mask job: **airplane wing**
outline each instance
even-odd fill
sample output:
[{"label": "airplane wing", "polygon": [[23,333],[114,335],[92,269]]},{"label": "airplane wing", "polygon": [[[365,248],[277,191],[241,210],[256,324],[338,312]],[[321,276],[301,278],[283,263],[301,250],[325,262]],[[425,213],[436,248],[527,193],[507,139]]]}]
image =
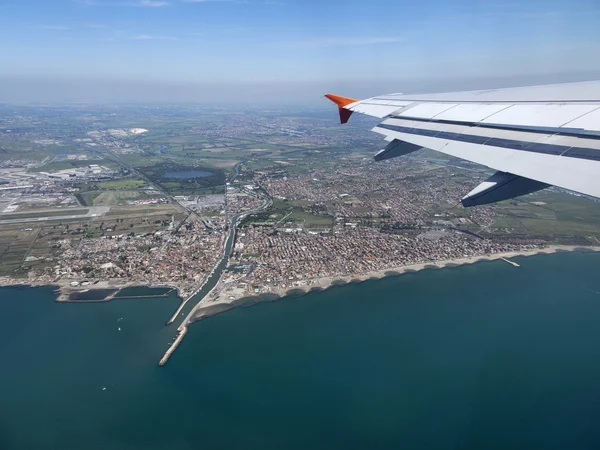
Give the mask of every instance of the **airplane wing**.
[{"label": "airplane wing", "polygon": [[587,82],[452,93],[413,95],[392,94],[375,97],[360,101],[331,94],[325,96],[338,105],[341,123],[346,123],[354,111],[383,119],[373,130],[383,135],[388,145],[374,156],[377,161],[404,155],[422,148],[427,148],[493,168],[498,171],[461,200],[465,207],[490,203],[530,193],[552,185],[600,198],[600,81]]}]

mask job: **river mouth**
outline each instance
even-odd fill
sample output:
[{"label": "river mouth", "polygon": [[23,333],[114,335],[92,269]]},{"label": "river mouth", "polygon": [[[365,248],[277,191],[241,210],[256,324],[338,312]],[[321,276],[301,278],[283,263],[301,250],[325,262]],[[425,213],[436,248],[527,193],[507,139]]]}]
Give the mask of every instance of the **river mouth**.
[{"label": "river mouth", "polygon": [[181,170],[177,171],[169,171],[164,173],[163,177],[167,179],[175,179],[179,180],[188,179],[194,179],[210,177],[214,173],[204,170]]}]

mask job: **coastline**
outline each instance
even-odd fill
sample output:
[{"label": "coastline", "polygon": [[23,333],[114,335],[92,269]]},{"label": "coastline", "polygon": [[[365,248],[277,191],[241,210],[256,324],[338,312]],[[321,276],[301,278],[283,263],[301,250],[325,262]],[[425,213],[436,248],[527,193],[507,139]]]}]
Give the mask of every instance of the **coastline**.
[{"label": "coastline", "polygon": [[[0,277],[0,287],[54,287],[57,292],[56,302],[64,303],[101,302],[132,298],[131,296],[127,296],[114,298],[121,290],[128,288],[141,288],[152,289],[169,288],[183,303],[184,299],[179,288],[175,283],[163,283],[155,285],[149,284],[145,284],[139,281],[131,282],[123,282],[101,281],[87,285],[74,287],[70,283],[74,280],[68,279],[55,280],[51,282],[45,282],[29,280],[20,280],[8,277]],[[99,300],[71,300],[69,298],[72,293],[83,293],[95,290],[117,290],[115,294]],[[141,297],[148,297],[147,294]]]},{"label": "coastline", "polygon": [[187,323],[188,325],[239,306],[248,306],[258,303],[274,301],[288,297],[302,296],[311,292],[323,291],[334,287],[397,276],[408,273],[413,273],[427,269],[439,269],[474,264],[480,262],[502,260],[514,265],[509,259],[515,257],[522,257],[567,252],[600,252],[600,246],[562,245],[550,245],[546,247],[529,250],[514,251],[445,260],[429,261],[377,270],[358,275],[328,276],[295,282],[293,286],[284,288],[272,288],[267,292],[256,295],[248,294],[245,290],[223,288],[218,292],[210,292],[206,297],[197,307],[194,315]]},{"label": "coastline", "polygon": [[[323,291],[334,287],[397,276],[408,273],[415,273],[422,270],[468,265],[486,261],[502,261],[518,269],[520,265],[509,258],[566,252],[594,253],[600,252],[600,246],[551,245],[544,247],[442,260],[428,260],[401,266],[393,266],[360,274],[326,276],[303,280],[298,280],[283,286],[261,285],[254,292],[250,292],[245,282],[235,277],[219,279],[209,292],[192,308],[177,329],[178,335],[159,362],[159,366],[165,365],[188,331],[191,324],[240,306],[248,307],[259,303],[270,302],[288,297],[299,297],[312,292]],[[162,283],[158,285],[151,285],[138,282],[122,282],[115,280],[105,280],[84,285],[71,285],[72,279],[56,280],[48,284],[40,281],[11,279],[3,276],[0,280],[0,287],[55,287],[56,302],[75,303],[107,302],[121,299],[166,296],[165,292],[155,295],[150,294],[117,296],[125,288],[151,289],[156,288],[169,288],[168,295],[174,291],[181,302],[175,313],[166,324],[166,327],[173,323],[191,296],[182,297],[180,288],[173,283]],[[85,296],[86,292],[107,291],[104,297]],[[214,270],[205,279],[200,291],[213,274]],[[85,298],[71,295],[75,293],[84,294]]]},{"label": "coastline", "polygon": [[[496,253],[476,256],[435,261],[428,261],[371,271],[361,275],[334,275],[298,281],[287,287],[271,287],[269,291],[254,295],[238,288],[228,289],[232,281],[227,281],[221,286],[221,282],[208,293],[203,301],[195,307],[194,316],[185,321],[189,324],[241,305],[246,305],[279,299],[291,296],[301,296],[313,291],[320,291],[352,283],[358,283],[416,272],[426,269],[441,269],[445,267],[454,267],[486,261],[508,259],[518,256],[530,256],[566,252],[600,252],[600,246],[564,245],[550,245],[546,247],[529,250]],[[87,285],[71,286],[72,279],[60,279],[52,282],[0,277],[0,287],[54,287],[57,291],[56,303],[105,302],[130,298],[116,296],[124,288],[143,288],[154,289],[167,288],[172,289],[181,302],[180,307],[203,287],[213,273],[214,268],[201,285],[192,295],[184,296],[181,292],[181,288],[175,283],[148,284],[138,281],[123,282],[115,280],[104,280]],[[115,294],[99,300],[69,300],[71,293],[82,293],[95,290],[106,290],[108,289],[118,290]]]},{"label": "coastline", "polygon": [[[328,276],[294,282],[290,287],[272,287],[266,292],[253,294],[236,287],[229,289],[228,285],[235,283],[230,280],[215,286],[195,308],[179,327],[185,326],[239,306],[248,306],[258,303],[274,301],[288,297],[301,296],[312,292],[321,291],[338,286],[412,273],[427,269],[439,269],[447,267],[455,267],[483,262],[538,255],[565,252],[600,252],[600,246],[562,245],[550,245],[546,247],[527,250],[515,251],[436,261],[427,261],[401,266],[396,266],[369,272],[364,274]],[[174,283],[164,283],[156,285],[146,284],[139,282],[122,282],[115,280],[107,280],[84,286],[72,287],[70,279],[56,280],[50,283],[46,282],[0,277],[0,287],[54,287],[57,292],[56,302],[67,303],[98,302],[126,299],[131,297],[114,297],[124,288],[170,288],[181,301],[177,313],[191,296],[183,296],[179,287]],[[103,299],[95,300],[69,300],[70,294],[107,289],[116,289],[116,293]],[[211,275],[209,274],[204,281],[203,286]]]}]

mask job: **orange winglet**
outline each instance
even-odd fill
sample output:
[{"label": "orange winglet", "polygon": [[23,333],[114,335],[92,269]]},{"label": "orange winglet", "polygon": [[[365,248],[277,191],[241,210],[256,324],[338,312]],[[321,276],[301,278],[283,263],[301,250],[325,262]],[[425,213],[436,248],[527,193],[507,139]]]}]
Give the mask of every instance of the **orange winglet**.
[{"label": "orange winglet", "polygon": [[353,111],[344,108],[348,105],[360,101],[355,99],[336,95],[332,94],[326,94],[325,97],[332,101],[338,106],[340,118],[340,122],[343,124],[347,123],[349,119],[353,112]]},{"label": "orange winglet", "polygon": [[326,94],[325,97],[335,103],[340,107],[344,107],[352,103],[353,103],[360,101],[352,98],[351,98],[340,96],[333,94]]}]

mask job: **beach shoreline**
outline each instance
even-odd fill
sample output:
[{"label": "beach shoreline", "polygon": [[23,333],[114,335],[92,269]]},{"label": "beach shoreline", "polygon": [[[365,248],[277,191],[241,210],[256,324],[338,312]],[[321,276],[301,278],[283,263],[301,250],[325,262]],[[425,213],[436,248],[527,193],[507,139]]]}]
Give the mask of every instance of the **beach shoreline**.
[{"label": "beach shoreline", "polygon": [[368,272],[364,274],[328,276],[295,282],[294,286],[282,288],[273,288],[269,291],[256,295],[249,294],[238,289],[222,289],[218,292],[209,293],[196,309],[194,316],[190,318],[188,325],[193,323],[240,306],[248,306],[258,303],[274,301],[289,297],[296,297],[305,295],[311,292],[323,291],[334,287],[397,276],[409,273],[415,273],[427,269],[440,269],[448,267],[455,267],[489,261],[506,260],[516,257],[524,257],[547,254],[574,252],[600,252],[600,246],[562,245],[550,245],[545,247],[525,250],[487,254],[477,256],[434,261],[425,261],[418,263],[401,266],[395,266]]},{"label": "beach shoreline", "polygon": [[[428,269],[438,269],[473,264],[481,262],[564,252],[600,252],[600,246],[562,245],[551,245],[541,248],[481,255],[477,256],[434,261],[434,260],[399,266],[394,266],[361,274],[328,276],[294,282],[292,286],[282,287],[270,287],[268,291],[256,295],[240,289],[228,289],[229,281],[222,286],[215,286],[196,307],[193,316],[189,317],[188,325],[236,307],[277,300],[287,297],[301,296],[312,292],[325,290],[338,286],[386,278]],[[171,288],[183,304],[185,299],[176,283],[163,283],[156,285],[145,284],[139,281],[131,282],[123,282],[119,280],[104,280],[87,285],[71,286],[72,279],[63,279],[50,282],[0,277],[0,287],[54,287],[57,292],[56,302],[65,303],[79,303],[83,301],[69,299],[71,294],[103,289],[116,289],[117,293],[126,288]],[[116,294],[105,299],[97,300],[84,300],[83,302],[99,301],[104,302],[128,298],[115,297]]]}]

